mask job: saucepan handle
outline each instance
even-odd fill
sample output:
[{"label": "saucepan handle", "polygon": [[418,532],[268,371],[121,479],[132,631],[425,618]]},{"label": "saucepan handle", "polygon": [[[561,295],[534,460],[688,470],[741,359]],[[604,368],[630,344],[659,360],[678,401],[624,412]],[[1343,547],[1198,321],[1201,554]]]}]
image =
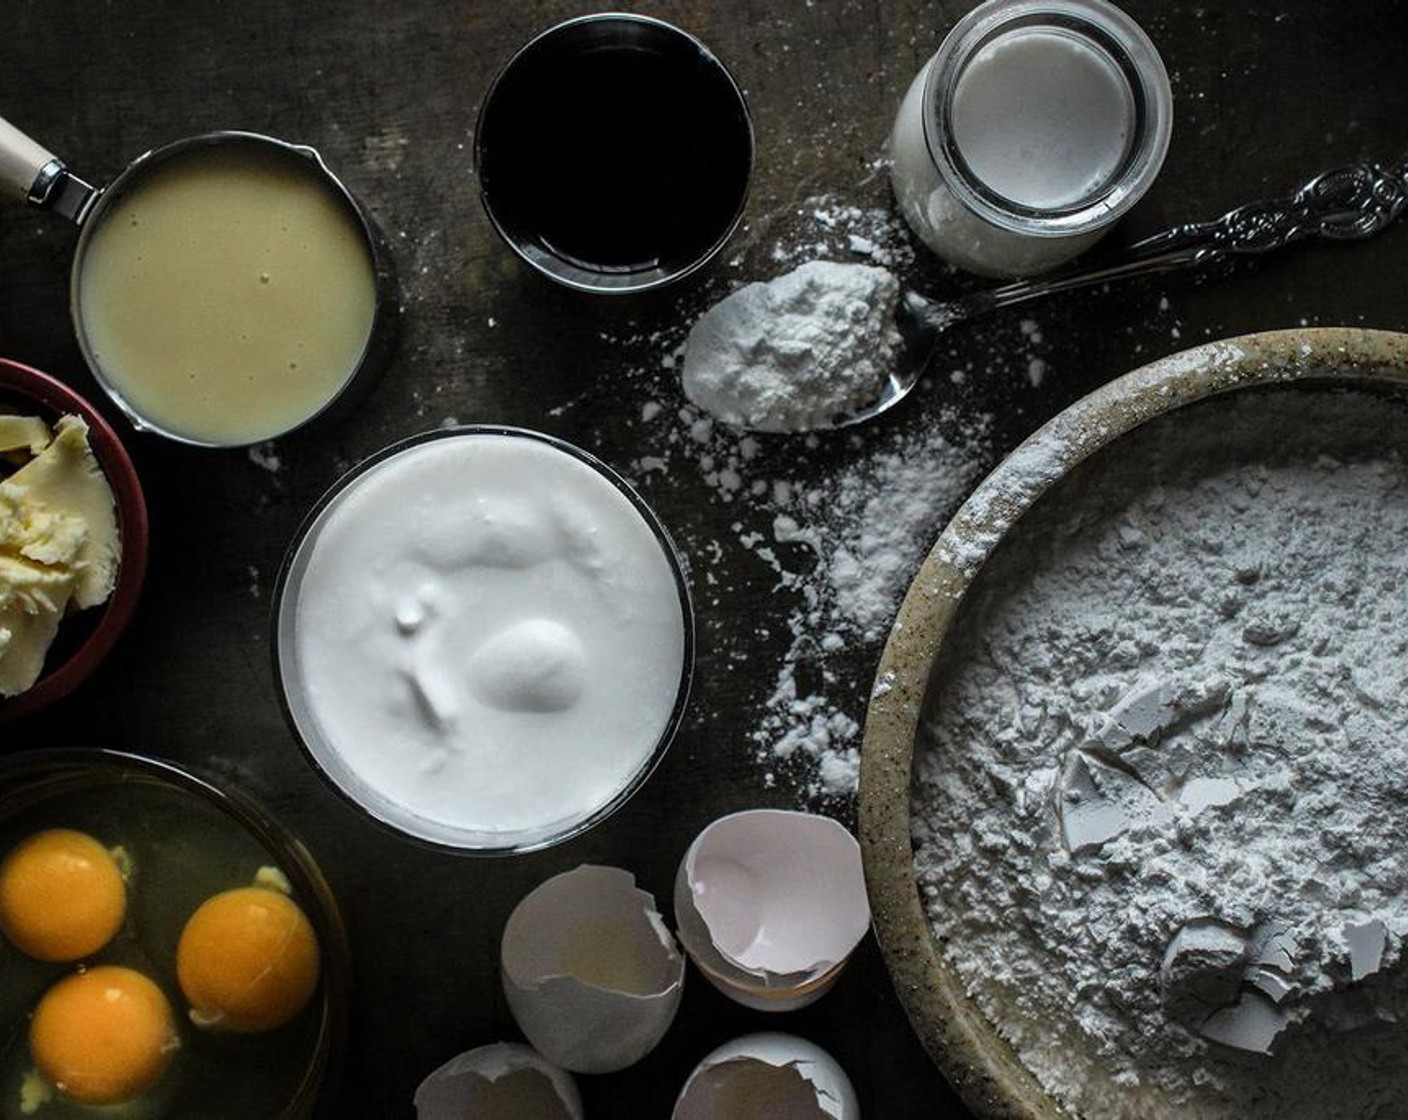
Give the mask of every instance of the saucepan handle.
[{"label": "saucepan handle", "polygon": [[62,172],[63,165],[51,152],[5,120],[0,117],[0,189],[12,197],[16,195],[37,205],[43,204],[47,186]]},{"label": "saucepan handle", "polygon": [[11,197],[17,196],[36,207],[53,211],[78,224],[82,223],[98,193],[90,184],[69,172],[64,163],[43,146],[0,117],[0,192]]}]

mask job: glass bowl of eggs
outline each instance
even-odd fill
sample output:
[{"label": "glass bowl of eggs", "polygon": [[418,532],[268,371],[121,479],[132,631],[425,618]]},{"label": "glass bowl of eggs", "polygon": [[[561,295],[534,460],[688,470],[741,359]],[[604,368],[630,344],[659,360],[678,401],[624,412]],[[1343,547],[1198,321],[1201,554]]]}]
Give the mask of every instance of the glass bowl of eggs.
[{"label": "glass bowl of eggs", "polygon": [[315,861],[299,841],[251,802],[166,762],[108,750],[52,749],[15,753],[0,761],[0,1120],[168,1120],[291,1120],[313,1116],[320,1089],[338,1065],[346,1034],[349,964],[346,935],[335,900]]}]

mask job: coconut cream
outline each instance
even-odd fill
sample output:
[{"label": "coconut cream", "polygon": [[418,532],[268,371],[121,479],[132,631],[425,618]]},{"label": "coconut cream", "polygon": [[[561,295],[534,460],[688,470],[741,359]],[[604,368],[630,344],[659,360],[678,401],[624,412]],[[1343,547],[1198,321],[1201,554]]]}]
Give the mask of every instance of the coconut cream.
[{"label": "coconut cream", "polygon": [[638,503],[602,466],[562,444],[524,432],[467,429],[416,442],[359,470],[325,505],[296,549],[280,602],[279,658],[291,715],[314,757],[336,784],[376,816],[414,835],[464,847],[521,847],[549,841],[601,812],[643,775],[673,726],[686,686],[688,603],[671,548]]}]

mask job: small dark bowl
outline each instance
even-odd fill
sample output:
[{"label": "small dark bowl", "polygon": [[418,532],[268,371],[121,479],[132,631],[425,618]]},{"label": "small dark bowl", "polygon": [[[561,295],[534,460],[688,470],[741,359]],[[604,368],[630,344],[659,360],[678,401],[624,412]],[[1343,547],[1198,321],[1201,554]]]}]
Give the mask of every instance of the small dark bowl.
[{"label": "small dark bowl", "polygon": [[135,468],[113,428],[87,400],[56,378],[14,361],[0,359],[0,404],[21,412],[32,412],[51,422],[66,414],[79,415],[88,425],[90,446],[114,493],[120,542],[119,570],[113,592],[105,603],[65,619],[50,650],[43,673],[31,688],[13,697],[0,700],[0,723],[41,709],[69,694],[91,675],[110,652],[133,615],[145,577],[148,555],[148,523],[146,502]]},{"label": "small dark bowl", "polygon": [[496,75],[482,102],[475,128],[475,167],[483,208],[497,232],[520,258],[549,280],[578,291],[620,296],[659,288],[697,272],[719,253],[742,220],[754,162],[755,138],[745,96],[725,65],[696,37],[660,19],[632,13],[610,12],[575,17],[546,30],[523,46]]}]

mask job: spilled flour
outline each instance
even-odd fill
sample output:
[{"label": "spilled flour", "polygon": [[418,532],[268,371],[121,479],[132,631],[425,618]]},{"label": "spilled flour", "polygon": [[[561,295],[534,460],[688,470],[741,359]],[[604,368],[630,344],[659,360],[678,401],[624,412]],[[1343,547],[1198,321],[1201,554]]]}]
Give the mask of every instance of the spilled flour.
[{"label": "spilled flour", "polygon": [[[989,418],[956,407],[935,407],[923,424],[882,423],[822,434],[758,434],[731,426],[684,399],[680,384],[688,330],[704,310],[687,315],[680,331],[618,341],[650,350],[631,375],[666,385],[640,406],[635,439],[648,451],[624,466],[648,502],[668,491],[687,492],[719,513],[705,524],[670,526],[690,564],[703,650],[718,659],[718,671],[746,674],[756,698],[748,743],[765,784],[795,789],[806,806],[848,805],[857,788],[861,728],[875,664],[899,602],[943,526],[993,460]],[[914,264],[910,235],[891,208],[863,208],[824,196],[808,200],[770,226],[734,290],[751,280],[791,275],[814,261],[830,261],[853,277],[881,277]],[[757,617],[757,634],[710,633],[711,619],[741,610]],[[798,383],[780,415],[816,405],[820,386]],[[862,296],[865,306],[891,308],[893,290],[879,283]],[[918,394],[943,388],[941,373]]]},{"label": "spilled flour", "polygon": [[[687,406],[672,413],[652,413],[649,423],[658,428],[653,455],[631,464],[636,480],[648,498],[665,477],[695,471],[716,499],[738,509],[727,544],[682,537],[703,619],[716,588],[713,559],[722,565],[741,551],[746,583],[766,587],[769,608],[759,627],[781,626],[785,645],[779,664],[767,667],[751,740],[769,785],[785,774],[810,803],[853,797],[857,788],[861,726],[875,663],[902,596],[937,536],[991,460],[987,420],[948,409],[917,432],[765,440],[738,432]],[[736,656],[751,667],[752,649]]]},{"label": "spilled flour", "polygon": [[[808,559],[786,567],[771,544],[755,543],[754,551],[799,598],[786,619],[790,641],[753,737],[758,760],[775,764],[797,758],[814,764],[814,776],[806,785],[813,796],[851,795],[857,789],[861,724],[872,668],[904,593],[942,527],[977,480],[986,426],[950,415],[936,429],[886,443],[844,468],[826,486],[771,488],[774,543],[803,543]],[[835,657],[857,648],[866,652],[864,679],[847,681],[830,664]]]},{"label": "spilled flour", "polygon": [[1196,405],[1124,439],[1052,491],[994,553],[964,604],[925,713],[926,741],[916,759],[915,862],[937,939],[970,993],[1048,1090],[1089,1120],[1162,1116],[1388,1119],[1404,1115],[1402,1080],[1408,1042],[1408,620],[1404,551],[1408,535],[1408,407],[1373,395],[1285,390]]}]

